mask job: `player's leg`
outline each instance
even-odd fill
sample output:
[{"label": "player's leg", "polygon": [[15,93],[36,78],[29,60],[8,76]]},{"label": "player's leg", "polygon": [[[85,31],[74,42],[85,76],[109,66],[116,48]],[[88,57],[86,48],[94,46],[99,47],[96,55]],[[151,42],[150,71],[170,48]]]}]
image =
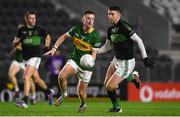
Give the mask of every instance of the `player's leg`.
[{"label": "player's leg", "polygon": [[16,100],[19,96],[19,88],[17,80],[16,75],[20,70],[20,68],[19,64],[14,61],[13,61],[9,68],[8,75],[15,88],[15,92],[14,99]]},{"label": "player's leg", "polygon": [[[137,89],[139,89],[141,85],[141,82],[139,78],[139,73],[136,71],[134,71],[128,76],[127,81],[129,82],[133,82],[135,85]],[[135,66],[135,62],[134,60],[134,64]]]},{"label": "player's leg", "polygon": [[[120,78],[118,77],[120,76],[118,76],[114,73],[108,80],[106,83],[105,88],[106,86],[107,93],[108,95],[111,100],[112,105],[113,105],[112,109],[108,110],[111,112],[114,108],[114,111],[116,109],[117,110],[122,109],[120,107],[116,93],[116,89],[118,88],[118,84],[124,79]],[[115,69],[110,67],[108,71],[107,70],[107,74],[113,74],[111,72],[112,70],[110,69]]]},{"label": "player's leg", "polygon": [[[115,57],[111,62],[110,67],[109,65],[108,69],[106,73],[105,81],[104,82],[104,86],[106,87],[108,82],[115,72],[116,70],[115,65],[116,61]],[[119,104],[116,94],[116,89],[115,90],[107,90],[108,97],[109,97],[113,106],[113,108],[117,108],[115,107],[119,108],[120,107]],[[115,87],[117,88],[119,86]]]},{"label": "player's leg", "polygon": [[30,99],[31,104],[34,104],[32,105],[36,104],[36,89],[35,84],[32,78],[30,78],[30,83],[31,97],[31,101]]},{"label": "player's leg", "polygon": [[90,81],[92,75],[92,71],[82,70],[79,66],[78,69],[77,75],[79,79],[78,85],[77,88],[77,93],[79,97],[80,101],[80,106],[78,110],[78,112],[84,112],[86,108],[86,104],[87,92],[87,88]]},{"label": "player's leg", "polygon": [[42,89],[46,90],[48,88],[46,84],[42,79],[39,74],[38,70],[35,70],[33,74],[34,82],[39,85]]},{"label": "player's leg", "polygon": [[39,74],[38,70],[36,68],[33,74],[34,82],[40,86],[46,93],[47,95],[48,93],[48,97],[49,103],[51,106],[53,104],[53,100],[54,90],[49,88],[48,87],[44,81],[42,79]]},{"label": "player's leg", "polygon": [[87,95],[86,91],[87,93],[88,82],[84,82],[81,80],[80,79],[77,87],[77,91],[80,101],[80,106],[78,110],[78,112],[84,112],[86,108],[86,101]]},{"label": "player's leg", "polygon": [[30,80],[33,74],[33,72],[37,69],[35,67],[31,65],[27,65],[24,73],[24,98],[23,99],[26,104],[28,104],[28,98],[30,90]]},{"label": "player's leg", "polygon": [[30,89],[30,79],[32,76],[32,75],[36,68],[34,66],[27,64],[26,69],[25,69],[23,78],[24,80],[24,97],[22,98],[22,102],[16,103],[17,106],[25,108],[28,108],[28,100]]},{"label": "player's leg", "polygon": [[111,63],[106,72],[105,80],[104,81],[104,85],[105,87],[108,81],[114,73],[115,71],[116,70],[114,65],[112,64]]},{"label": "player's leg", "polygon": [[120,83],[121,82],[125,79],[131,74],[133,70],[135,65],[135,61],[134,59],[126,60],[120,60],[116,59],[114,63],[116,70],[114,73],[108,81],[106,85],[106,88],[109,93],[111,97],[110,97],[113,104],[113,108],[108,111],[111,112],[122,112],[122,107],[121,109],[119,105],[115,105],[117,104],[116,100],[117,102],[117,97],[115,95],[115,91]]},{"label": "player's leg", "polygon": [[106,90],[107,88],[108,95],[110,98],[113,105],[113,107],[108,111],[111,112],[122,112],[122,109],[119,104],[118,101],[116,93],[116,88],[117,90],[118,85],[122,80],[123,82],[123,78],[120,77],[114,73],[108,81],[106,85]]},{"label": "player's leg", "polygon": [[75,62],[71,60],[68,60],[68,61],[64,67],[62,69],[59,74],[58,79],[59,86],[61,90],[61,95],[55,102],[55,106],[59,106],[62,102],[67,96],[67,79],[71,76],[76,74],[77,70],[75,68]]},{"label": "player's leg", "polygon": [[133,82],[135,85],[137,89],[139,89],[141,85],[141,82],[139,78],[139,73],[137,71],[133,71],[135,72],[132,72],[132,74],[129,74],[131,75],[127,78],[128,82]]}]

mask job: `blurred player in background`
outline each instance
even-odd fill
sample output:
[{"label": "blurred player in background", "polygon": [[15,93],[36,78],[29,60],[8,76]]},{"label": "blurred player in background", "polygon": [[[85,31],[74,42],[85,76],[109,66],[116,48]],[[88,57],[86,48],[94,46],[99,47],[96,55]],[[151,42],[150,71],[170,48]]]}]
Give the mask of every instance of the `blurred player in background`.
[{"label": "blurred player in background", "polygon": [[112,102],[113,106],[109,111],[110,112],[122,112],[122,109],[119,104],[116,95],[116,90],[118,86],[124,79],[128,79],[128,81],[130,81],[134,82],[137,88],[139,88],[141,84],[137,70],[133,72],[135,65],[135,60],[133,50],[133,46],[134,42],[136,42],[140,50],[145,66],[151,68],[153,67],[153,64],[147,56],[147,55],[142,39],[134,32],[132,28],[127,22],[122,19],[121,18],[121,12],[120,8],[116,6],[113,6],[108,8],[108,19],[111,25],[108,29],[108,39],[107,39],[105,44],[101,47],[98,53],[103,53],[108,51],[112,49],[113,46],[114,52],[114,57],[107,71],[106,76],[104,83],[105,86],[107,90],[108,95]]},{"label": "blurred player in background", "polygon": [[[16,47],[15,46],[11,52],[11,55],[14,55],[15,59],[12,62],[9,68],[9,70],[8,75],[12,82],[15,88],[14,102],[15,101],[16,103],[19,99],[19,88],[16,76],[18,72],[19,73],[22,69],[24,72],[25,68],[25,63],[23,63],[23,58],[21,44],[20,42]],[[31,104],[36,104],[36,88],[34,83],[31,77],[30,79],[30,87],[32,94],[31,100]]]},{"label": "blurred player in background", "polygon": [[49,99],[49,103],[52,104],[53,102],[53,96],[54,92],[53,90],[48,88],[44,81],[40,78],[38,70],[41,60],[42,53],[41,48],[41,46],[45,45],[43,50],[44,50],[45,53],[48,49],[50,45],[51,40],[50,36],[46,31],[45,29],[41,27],[36,25],[36,12],[34,11],[29,11],[27,12],[26,13],[24,18],[25,18],[26,25],[21,27],[18,31],[16,36],[13,42],[14,46],[18,45],[20,42],[22,45],[22,50],[23,58],[26,64],[26,67],[23,78],[24,80],[24,96],[21,102],[15,104],[20,107],[27,108],[28,106],[28,99],[30,88],[30,78],[33,76],[34,79],[37,84],[42,88],[43,88],[48,95]]},{"label": "blurred player in background", "polygon": [[[58,86],[58,77],[59,73],[65,64],[65,57],[61,54],[60,50],[57,50],[54,55],[55,56],[49,56],[49,58],[47,60],[45,65],[48,76],[48,77],[50,80],[50,85],[51,87],[56,86]],[[60,95],[60,91],[56,94],[56,97],[59,97]],[[60,90],[59,88],[57,89]]]},{"label": "blurred player in background", "polygon": [[63,68],[59,74],[59,85],[61,89],[62,95],[55,101],[55,105],[57,106],[61,104],[64,99],[68,96],[67,91],[67,81],[68,77],[69,77],[76,74],[78,76],[79,80],[78,86],[77,87],[77,91],[80,101],[80,106],[78,110],[78,112],[84,112],[86,108],[87,88],[92,74],[92,70],[86,70],[81,67],[80,62],[80,58],[85,54],[90,54],[92,55],[94,59],[96,59],[96,55],[99,48],[101,44],[101,38],[99,33],[94,29],[94,25],[95,13],[91,11],[85,11],[82,18],[82,24],[73,27],[66,33],[59,37],[54,46],[50,51],[45,54],[45,55],[49,54],[53,55],[55,52],[60,46],[64,41],[66,39],[72,37],[74,49],[72,54],[71,59],[68,60],[66,64]]}]

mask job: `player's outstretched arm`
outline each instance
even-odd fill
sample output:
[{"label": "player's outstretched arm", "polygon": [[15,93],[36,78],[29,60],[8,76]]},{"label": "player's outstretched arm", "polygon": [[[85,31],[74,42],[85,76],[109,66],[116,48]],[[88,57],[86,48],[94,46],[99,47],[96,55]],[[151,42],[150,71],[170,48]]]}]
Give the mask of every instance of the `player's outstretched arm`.
[{"label": "player's outstretched arm", "polygon": [[106,52],[112,49],[112,44],[110,40],[108,39],[106,39],[106,41],[104,45],[98,50],[98,54],[101,54]]},{"label": "player's outstretched arm", "polygon": [[65,40],[66,39],[70,36],[66,33],[64,34],[58,38],[53,47],[51,50],[43,54],[44,56],[49,55],[53,56],[56,51]]}]

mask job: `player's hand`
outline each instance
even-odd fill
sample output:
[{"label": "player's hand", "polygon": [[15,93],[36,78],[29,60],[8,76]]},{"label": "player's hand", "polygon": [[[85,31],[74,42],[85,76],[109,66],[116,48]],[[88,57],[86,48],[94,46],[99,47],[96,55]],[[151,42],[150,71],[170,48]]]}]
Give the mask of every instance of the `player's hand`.
[{"label": "player's hand", "polygon": [[51,50],[43,54],[43,56],[45,56],[49,55],[53,56],[56,51],[55,47],[54,49],[53,47]]},{"label": "player's hand", "polygon": [[144,64],[146,68],[148,68],[152,69],[154,66],[154,62],[152,61],[147,57],[143,59]]}]

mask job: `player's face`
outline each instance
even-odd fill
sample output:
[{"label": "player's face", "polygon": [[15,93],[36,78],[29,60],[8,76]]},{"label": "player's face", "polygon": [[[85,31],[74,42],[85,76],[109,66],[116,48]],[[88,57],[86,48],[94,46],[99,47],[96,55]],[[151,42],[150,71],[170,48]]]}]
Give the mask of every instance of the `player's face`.
[{"label": "player's face", "polygon": [[95,16],[93,15],[95,14],[86,14],[85,16],[84,14],[82,21],[84,26],[88,28],[89,28],[93,27],[94,23]]},{"label": "player's face", "polygon": [[31,14],[27,16],[26,21],[27,25],[31,26],[35,26],[36,22],[36,15],[35,14]]},{"label": "player's face", "polygon": [[111,24],[112,25],[116,24],[119,20],[121,16],[121,14],[117,11],[112,10],[108,10],[108,19]]}]

